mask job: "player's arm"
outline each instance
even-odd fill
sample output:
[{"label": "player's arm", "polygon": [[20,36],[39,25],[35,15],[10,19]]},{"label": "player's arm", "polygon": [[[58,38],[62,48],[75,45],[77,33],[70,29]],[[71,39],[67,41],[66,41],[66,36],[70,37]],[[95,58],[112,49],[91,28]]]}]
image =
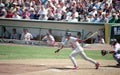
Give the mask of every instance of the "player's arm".
[{"label": "player's arm", "polygon": [[116,50],[117,52],[117,48],[113,49],[115,50],[110,50],[109,53],[111,54],[115,53]]},{"label": "player's arm", "polygon": [[47,41],[47,36],[44,36],[42,39],[42,41],[45,41],[43,42]]},{"label": "player's arm", "polygon": [[68,39],[65,39],[65,41],[60,43],[60,44],[59,48],[54,52],[57,53],[64,47],[64,46],[67,42]]},{"label": "player's arm", "polygon": [[110,54],[112,54],[116,51],[111,50],[113,51],[109,51]]},{"label": "player's arm", "polygon": [[65,45],[61,45],[55,52],[56,53],[58,53],[64,46]]},{"label": "player's arm", "polygon": [[85,41],[78,38],[75,40],[79,42],[80,43]]}]

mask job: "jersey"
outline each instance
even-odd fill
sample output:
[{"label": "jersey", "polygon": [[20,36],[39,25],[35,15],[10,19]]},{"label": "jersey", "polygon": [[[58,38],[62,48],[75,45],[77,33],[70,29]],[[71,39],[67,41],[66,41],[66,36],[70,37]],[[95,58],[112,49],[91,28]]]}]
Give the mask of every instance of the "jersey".
[{"label": "jersey", "polygon": [[14,39],[19,39],[19,34],[15,33],[16,34],[11,34],[11,37],[9,38]]},{"label": "jersey", "polygon": [[21,39],[26,41],[30,41],[33,37],[31,33],[25,33],[27,34],[22,34],[22,35]]},{"label": "jersey", "polygon": [[113,55],[114,59],[118,62],[119,65],[120,63],[120,44],[118,43],[116,43],[113,47],[114,52],[115,51]]},{"label": "jersey", "polygon": [[67,45],[71,46],[73,50],[78,49],[76,50],[80,49],[78,50],[83,51],[83,49],[80,45],[80,43],[76,40],[79,38],[71,37],[68,39],[67,38],[63,41],[65,42],[62,42],[62,45]]},{"label": "jersey", "polygon": [[118,43],[117,43],[113,46],[113,49],[116,53],[119,49],[120,51],[120,44]]}]

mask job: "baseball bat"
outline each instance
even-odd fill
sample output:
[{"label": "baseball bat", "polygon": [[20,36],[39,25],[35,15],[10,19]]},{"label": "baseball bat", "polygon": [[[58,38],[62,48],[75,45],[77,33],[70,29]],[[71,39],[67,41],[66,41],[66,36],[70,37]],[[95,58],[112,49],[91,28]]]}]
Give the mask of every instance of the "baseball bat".
[{"label": "baseball bat", "polygon": [[91,35],[85,39],[83,40],[85,41],[94,36],[98,34],[97,30],[96,32],[95,32]]}]

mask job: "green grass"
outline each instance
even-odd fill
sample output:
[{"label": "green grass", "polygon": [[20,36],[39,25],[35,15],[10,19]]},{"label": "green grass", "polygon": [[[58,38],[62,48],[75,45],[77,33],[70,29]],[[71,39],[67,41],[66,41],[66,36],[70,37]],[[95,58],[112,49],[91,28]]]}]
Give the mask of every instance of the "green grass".
[{"label": "green grass", "polygon": [[[70,49],[66,48],[62,49],[59,53],[54,53],[54,51],[58,48],[51,47],[35,46],[30,46],[24,45],[26,46],[16,45],[0,45],[0,60],[11,59],[67,59],[69,58],[69,54],[73,51]],[[94,59],[102,59],[109,60],[113,60],[112,55],[107,55],[103,57],[103,55],[102,57],[99,50],[93,50],[95,51],[91,50],[85,50],[85,52],[87,55],[88,56]],[[81,57],[77,55],[76,57],[77,59],[81,59]]]}]

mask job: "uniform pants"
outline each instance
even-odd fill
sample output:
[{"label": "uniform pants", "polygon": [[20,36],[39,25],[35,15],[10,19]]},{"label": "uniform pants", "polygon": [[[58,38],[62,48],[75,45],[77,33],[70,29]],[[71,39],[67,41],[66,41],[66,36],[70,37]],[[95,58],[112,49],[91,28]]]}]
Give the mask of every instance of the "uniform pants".
[{"label": "uniform pants", "polygon": [[84,59],[94,64],[96,64],[96,61],[88,57],[87,56],[84,52],[85,51],[81,51],[78,49],[74,49],[76,50],[73,50],[71,54],[69,56],[71,60],[75,67],[76,65],[77,67],[76,59],[75,61],[75,56],[78,54]]},{"label": "uniform pants", "polygon": [[119,50],[113,54],[113,58],[118,62],[119,65],[120,63],[120,58],[117,57],[117,54],[120,54],[120,50]]}]

